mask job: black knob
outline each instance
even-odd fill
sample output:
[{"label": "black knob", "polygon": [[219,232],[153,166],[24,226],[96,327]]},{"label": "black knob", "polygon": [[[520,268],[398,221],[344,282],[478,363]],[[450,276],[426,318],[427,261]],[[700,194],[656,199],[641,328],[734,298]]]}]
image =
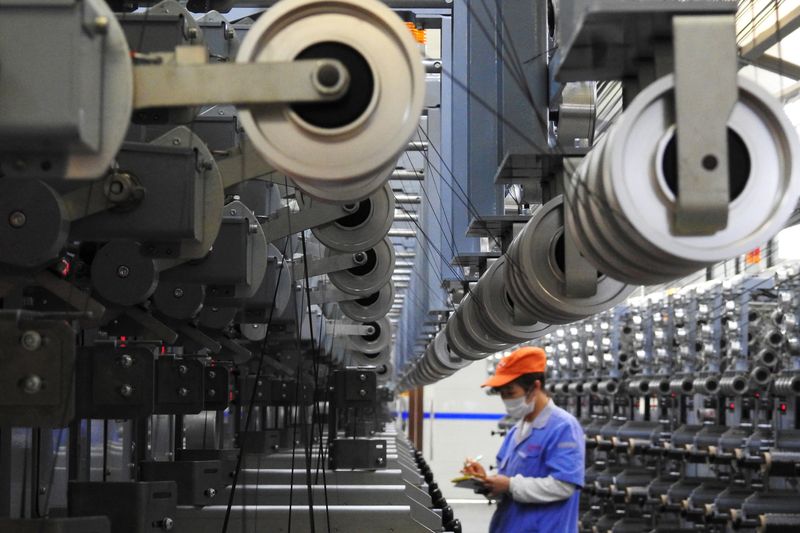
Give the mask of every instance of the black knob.
[{"label": "black knob", "polygon": [[445,526],[453,521],[454,517],[454,513],[451,506],[447,505],[448,506],[443,507],[441,517],[442,515],[442,522]]},{"label": "black knob", "polygon": [[445,526],[445,530],[450,531],[456,533],[462,533],[462,528],[461,523],[459,519],[455,519],[450,523]]}]

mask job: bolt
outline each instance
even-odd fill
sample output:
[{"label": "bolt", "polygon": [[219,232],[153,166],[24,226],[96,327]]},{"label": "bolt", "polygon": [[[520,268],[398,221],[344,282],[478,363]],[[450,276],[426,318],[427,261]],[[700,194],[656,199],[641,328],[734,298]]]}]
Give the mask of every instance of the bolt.
[{"label": "bolt", "polygon": [[316,78],[321,87],[327,89],[331,89],[337,86],[341,80],[341,76],[338,68],[331,64],[325,63],[316,71]]},{"label": "bolt", "polygon": [[178,372],[182,375],[183,375],[187,374],[188,370],[188,368],[184,365],[179,365],[178,370]]},{"label": "bolt", "polygon": [[99,16],[94,19],[94,28],[97,33],[102,35],[106,34],[109,26],[109,21],[108,17],[103,16]]},{"label": "bolt", "polygon": [[371,335],[375,334],[375,330],[374,326],[367,326],[366,329],[366,333],[367,335]]},{"label": "bolt", "polygon": [[237,210],[235,209],[231,209],[230,208],[229,213],[231,216],[235,216],[237,214]]},{"label": "bolt", "polygon": [[169,517],[165,517],[156,524],[163,530],[168,531],[169,531],[173,529],[174,525],[174,520]]},{"label": "bolt", "polygon": [[181,144],[181,142],[180,138],[173,138],[172,143],[173,145],[177,146]]},{"label": "bolt", "polygon": [[208,376],[210,379],[214,379],[216,376],[216,375],[215,371],[211,370],[208,372]]},{"label": "bolt", "polygon": [[40,377],[35,374],[31,374],[24,378],[21,383],[21,387],[26,394],[36,394],[41,390],[42,386],[42,381]]},{"label": "bolt", "polygon": [[36,351],[41,347],[42,341],[41,335],[36,331],[32,330],[28,330],[23,333],[21,337],[21,344],[24,349],[28,351]]},{"label": "bolt", "polygon": [[184,295],[184,290],[181,288],[175,288],[173,292],[173,296],[176,298],[182,298]]},{"label": "bolt", "polygon": [[207,395],[212,398],[216,396],[216,392],[215,389],[209,389]]},{"label": "bolt", "polygon": [[123,397],[127,397],[126,398],[131,396],[133,392],[133,387],[128,384],[124,384],[119,388],[119,392]]},{"label": "bolt", "polygon": [[121,181],[115,180],[109,184],[109,190],[112,194],[117,195],[121,194],[122,193],[124,189],[124,185]]},{"label": "bolt", "polygon": [[382,466],[384,463],[384,458],[382,457],[378,457],[376,460],[377,465]]},{"label": "bolt", "polygon": [[188,395],[188,389],[184,387],[182,387],[178,389],[177,392],[179,396],[184,397]]},{"label": "bolt", "polygon": [[46,494],[47,490],[47,487],[43,487],[45,486],[39,488],[39,493],[42,494]]},{"label": "bolt", "polygon": [[353,262],[358,265],[362,265],[366,262],[367,258],[367,256],[365,252],[358,252],[353,254]]},{"label": "bolt", "polygon": [[130,355],[126,354],[124,354],[119,358],[119,363],[122,367],[126,368],[130,368],[131,367],[133,363],[133,359]]},{"label": "bolt", "polygon": [[366,397],[367,393],[366,390],[362,389],[360,390],[359,391],[359,396],[364,397]]},{"label": "bolt", "polygon": [[13,211],[9,216],[8,220],[11,227],[17,229],[21,228],[26,225],[27,220],[26,215],[21,211]]},{"label": "bolt", "polygon": [[208,488],[204,491],[204,495],[208,498],[214,498],[216,494],[216,490],[213,488]]},{"label": "bolt", "polygon": [[228,27],[224,32],[224,36],[225,40],[233,40],[235,36],[235,30],[232,28]]},{"label": "bolt", "polygon": [[130,269],[128,266],[124,265],[120,265],[117,270],[117,274],[119,278],[127,278],[130,274]]},{"label": "bolt", "polygon": [[348,203],[350,204],[346,204],[342,205],[343,212],[344,211],[348,213],[354,213],[357,209],[359,204],[355,203]]},{"label": "bolt", "polygon": [[197,28],[192,28],[187,29],[187,35],[190,40],[194,40],[198,38],[198,32]]},{"label": "bolt", "polygon": [[367,378],[367,376],[363,373],[359,375],[359,379],[360,381],[365,382]]}]

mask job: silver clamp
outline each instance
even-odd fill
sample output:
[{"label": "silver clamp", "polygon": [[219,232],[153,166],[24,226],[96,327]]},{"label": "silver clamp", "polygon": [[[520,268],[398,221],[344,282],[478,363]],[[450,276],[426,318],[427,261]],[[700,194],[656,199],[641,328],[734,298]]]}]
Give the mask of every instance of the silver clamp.
[{"label": "silver clamp", "polygon": [[376,331],[375,327],[371,325],[361,324],[344,324],[331,320],[325,320],[325,330],[328,335],[332,335],[336,337],[349,336],[361,336],[374,335]]},{"label": "silver clamp", "polygon": [[[675,103],[678,193],[672,231],[677,235],[709,235],[727,227],[729,203],[729,179],[727,123],[738,97],[735,19],[733,15],[673,16],[673,45],[675,76]],[[709,80],[709,73],[713,73],[713,80]]]},{"label": "silver clamp", "polygon": [[332,255],[311,261],[305,262],[302,258],[295,261],[292,267],[295,280],[301,278],[308,276],[309,278],[326,274],[345,270],[363,265],[367,263],[368,257],[366,252],[356,252],[351,254],[345,253]]},{"label": "silver clamp", "polygon": [[336,100],[346,92],[350,81],[348,72],[342,63],[336,60],[324,59],[261,63],[208,63],[208,53],[205,46],[190,46],[177,46],[173,54],[160,54],[152,57],[161,63],[134,66],[134,108],[187,107],[217,104],[256,105],[296,102],[320,102]]}]

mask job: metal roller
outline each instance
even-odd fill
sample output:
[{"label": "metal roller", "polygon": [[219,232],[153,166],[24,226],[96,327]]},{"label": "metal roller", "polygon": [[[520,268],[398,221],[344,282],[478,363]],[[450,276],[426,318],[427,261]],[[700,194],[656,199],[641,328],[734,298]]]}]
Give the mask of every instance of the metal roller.
[{"label": "metal roller", "polygon": [[388,184],[367,197],[357,202],[347,203],[342,207],[348,214],[337,220],[313,228],[312,232],[322,244],[331,249],[343,252],[356,252],[368,250],[385,238],[394,221],[395,205],[394,195]]},{"label": "metal roller", "polygon": [[567,296],[565,265],[564,196],[558,196],[537,210],[534,215],[510,246],[508,252],[508,264],[506,279],[509,291],[515,299],[515,303],[531,317],[543,322],[553,324],[566,324],[606,310],[627,297],[636,288],[601,274],[598,275],[596,291],[594,295],[586,297]]},{"label": "metal roller", "polygon": [[529,341],[545,335],[554,329],[554,326],[541,322],[526,320],[515,315],[514,310],[516,306],[514,298],[507,290],[506,273],[508,266],[508,259],[505,255],[496,260],[481,278],[472,292],[481,309],[478,318],[486,330],[497,341],[513,345]]},{"label": "metal roller", "polygon": [[782,396],[791,396],[800,395],[800,374],[792,374],[789,373],[785,374],[779,374],[775,380],[774,384],[775,394]]},{"label": "metal roller", "polygon": [[350,87],[344,97],[332,103],[283,106],[266,106],[243,110],[240,116],[246,132],[261,155],[277,169],[290,176],[300,188],[316,198],[337,202],[356,201],[366,197],[383,185],[393,169],[398,156],[404,149],[417,127],[424,100],[424,69],[418,48],[408,29],[392,10],[376,0],[285,0],[269,10],[250,28],[237,56],[238,63],[324,58],[339,59],[349,71]]},{"label": "metal roller", "polygon": [[352,320],[364,322],[374,321],[384,317],[390,310],[394,300],[394,284],[390,281],[375,293],[355,300],[344,301],[339,303],[339,307],[344,315]]},{"label": "metal roller", "polygon": [[333,272],[328,275],[330,282],[341,291],[354,296],[366,297],[378,291],[390,281],[395,265],[395,254],[394,247],[388,238],[385,238],[372,248],[366,250],[367,260],[365,264],[345,270]]},{"label": "metal roller", "polygon": [[363,323],[347,320],[343,320],[344,324],[360,324],[371,326],[375,329],[374,333],[366,335],[356,335],[348,337],[347,347],[357,352],[367,354],[378,354],[389,347],[391,340],[391,325],[388,319],[383,318],[367,323]]},{"label": "metal roller", "polygon": [[492,333],[485,329],[480,321],[479,316],[486,311],[482,308],[483,300],[479,302],[475,300],[475,295],[470,293],[463,298],[460,305],[455,313],[456,319],[461,321],[462,330],[467,337],[466,341],[471,343],[476,348],[486,351],[486,353],[496,353],[512,346],[512,343],[506,343],[497,341]]},{"label": "metal roller", "polygon": [[719,389],[721,393],[727,396],[741,396],[747,393],[749,389],[749,383],[747,377],[740,375],[730,375],[728,376],[723,376],[720,380],[719,385]]},{"label": "metal roller", "polygon": [[566,192],[572,206],[573,224],[568,225],[582,254],[600,270],[617,279],[634,284],[653,284],[672,280],[714,263],[743,253],[767,241],[784,226],[795,206],[800,192],[800,172],[796,163],[799,155],[797,136],[777,102],[762,89],[746,79],[739,79],[739,99],[729,119],[729,143],[731,147],[731,198],[727,228],[714,234],[703,236],[676,236],[671,232],[677,179],[674,168],[674,127],[671,110],[674,81],[671,75],[654,82],[637,96],[615,126],[566,183]]},{"label": "metal roller", "polygon": [[480,347],[476,347],[470,344],[462,325],[457,312],[449,317],[444,330],[446,335],[448,345],[453,352],[462,358],[474,361],[486,358],[490,353],[482,350]]}]

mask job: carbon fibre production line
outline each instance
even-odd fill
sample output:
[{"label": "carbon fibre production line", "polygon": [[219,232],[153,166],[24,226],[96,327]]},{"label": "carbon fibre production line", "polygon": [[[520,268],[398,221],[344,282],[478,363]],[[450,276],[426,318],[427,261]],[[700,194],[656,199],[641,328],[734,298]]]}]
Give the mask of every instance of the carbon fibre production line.
[{"label": "carbon fibre production line", "polygon": [[[787,0],[0,0],[0,529],[3,533],[470,532],[446,498],[423,447],[423,391],[476,363],[491,373],[502,356],[520,345],[541,346],[547,354],[547,392],[585,428],[586,462],[579,523],[580,532],[800,532],[800,256],[778,252],[795,249],[790,233],[800,220],[799,68],[791,55],[800,29],[800,2]],[[516,421],[505,417],[494,431],[503,435]]]}]

